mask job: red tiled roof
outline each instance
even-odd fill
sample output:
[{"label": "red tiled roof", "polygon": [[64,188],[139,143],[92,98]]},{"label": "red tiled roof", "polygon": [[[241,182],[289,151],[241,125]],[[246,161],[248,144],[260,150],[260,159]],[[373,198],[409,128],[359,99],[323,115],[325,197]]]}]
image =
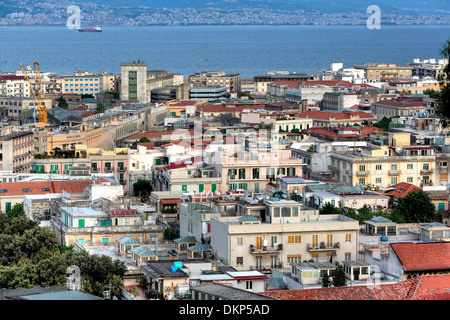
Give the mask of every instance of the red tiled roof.
[{"label": "red tiled roof", "polygon": [[113,217],[128,216],[133,216],[140,215],[137,211],[136,209],[116,209],[110,211],[110,215]]},{"label": "red tiled roof", "polygon": [[94,115],[95,114],[91,111],[87,111],[87,112],[82,114],[81,117],[82,118],[83,118]]},{"label": "red tiled roof", "polygon": [[446,242],[447,243],[392,243],[391,246],[396,255],[402,264],[406,271],[442,270],[450,271],[450,243]]},{"label": "red tiled roof", "polygon": [[138,143],[138,145],[145,147],[148,149],[153,149],[154,147],[154,142],[141,142],[143,143]]},{"label": "red tiled roof", "polygon": [[272,83],[288,86],[288,87],[295,88],[299,85],[305,84],[306,85],[318,85],[334,87],[336,86],[353,87],[359,86],[360,87],[374,87],[366,83],[358,84],[352,83],[348,81],[338,80],[302,80],[288,81],[284,80],[286,81],[276,81]]},{"label": "red tiled roof", "polygon": [[358,117],[361,119],[367,119],[374,118],[374,116],[363,111],[359,111],[337,112],[333,112],[313,111],[304,111],[295,116],[301,118],[322,119],[324,120],[329,119],[333,119],[340,120],[351,119],[351,117]]},{"label": "red tiled roof", "polygon": [[[10,182],[0,183],[0,190],[8,190],[4,193],[0,193],[0,197],[33,195],[40,195],[52,193],[61,193],[65,191],[69,193],[83,193],[85,188],[86,187],[91,184],[97,184],[100,182],[106,182],[108,181],[102,178],[100,181],[43,181],[35,182],[37,181],[29,182]],[[23,191],[29,188],[29,192]]]},{"label": "red tiled roof", "polygon": [[8,75],[0,75],[0,81],[5,80],[24,80],[25,78],[24,76]]},{"label": "red tiled roof", "polygon": [[161,199],[161,203],[165,205],[172,204],[176,204],[181,203],[181,199],[177,198],[178,199]]},{"label": "red tiled roof", "polygon": [[401,99],[395,99],[391,100],[387,99],[379,100],[381,101],[376,102],[376,104],[380,104],[384,105],[400,107],[414,107],[427,105],[427,102],[425,101],[412,101],[407,99],[403,99],[399,98]]},{"label": "red tiled roof", "polygon": [[290,290],[272,290],[259,293],[260,294],[283,300],[450,300],[450,274],[443,274],[441,275],[428,275],[410,279],[393,284],[358,286],[335,287],[312,289]]},{"label": "red tiled roof", "polygon": [[415,186],[415,185],[403,182],[399,183],[394,186],[395,190],[390,191],[386,191],[386,194],[393,196],[398,199],[398,198],[403,197],[410,193],[411,192],[416,191],[420,191],[423,189],[422,188]]}]

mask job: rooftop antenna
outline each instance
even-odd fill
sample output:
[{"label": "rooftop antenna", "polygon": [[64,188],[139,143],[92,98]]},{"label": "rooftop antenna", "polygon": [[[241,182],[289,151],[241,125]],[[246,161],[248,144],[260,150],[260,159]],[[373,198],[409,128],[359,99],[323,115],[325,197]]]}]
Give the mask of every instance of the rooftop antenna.
[{"label": "rooftop antenna", "polygon": [[208,72],[208,59],[205,59],[206,63],[206,72]]}]

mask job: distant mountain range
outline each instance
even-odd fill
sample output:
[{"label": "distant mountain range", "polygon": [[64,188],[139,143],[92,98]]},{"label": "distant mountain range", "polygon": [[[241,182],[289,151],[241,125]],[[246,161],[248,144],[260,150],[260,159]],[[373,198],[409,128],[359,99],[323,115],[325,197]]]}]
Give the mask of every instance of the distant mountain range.
[{"label": "distant mountain range", "polygon": [[19,0],[0,0],[0,26],[29,25],[64,25],[69,15],[66,9],[73,4],[78,5],[83,16],[83,23],[94,25],[113,26],[181,25],[338,25],[359,25],[366,24],[366,20],[373,11],[366,12],[371,5],[376,5],[380,8],[383,24],[418,25],[433,24],[450,25],[450,0],[302,0]]},{"label": "distant mountain range", "polygon": [[107,6],[122,7],[138,6],[156,8],[203,8],[208,7],[229,9],[250,8],[260,8],[280,10],[304,10],[311,11],[316,10],[322,12],[341,12],[364,11],[371,5],[378,5],[382,11],[389,12],[430,12],[440,10],[450,12],[450,0],[378,0],[374,1],[351,0],[105,0],[74,0],[73,3],[85,3],[89,2]]}]

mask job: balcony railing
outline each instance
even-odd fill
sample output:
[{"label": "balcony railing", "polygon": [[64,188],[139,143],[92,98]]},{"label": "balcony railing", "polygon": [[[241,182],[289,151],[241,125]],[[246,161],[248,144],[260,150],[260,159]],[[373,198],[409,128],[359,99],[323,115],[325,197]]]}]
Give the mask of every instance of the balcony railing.
[{"label": "balcony railing", "polygon": [[316,244],[310,243],[307,244],[307,250],[310,251],[334,251],[339,249],[340,247],[340,243],[338,242],[329,244],[324,242],[321,242]]},{"label": "balcony railing", "polygon": [[421,169],[420,172],[421,176],[422,175],[432,174],[434,170],[432,169]]},{"label": "balcony railing", "polygon": [[367,176],[368,175],[368,171],[357,171],[356,174],[358,176]]},{"label": "balcony railing", "polygon": [[388,173],[390,175],[400,175],[401,173],[401,171],[399,170],[389,170]]},{"label": "balcony railing", "polygon": [[341,170],[337,167],[332,165],[328,165],[328,169],[332,171],[336,171],[338,172]]},{"label": "balcony railing", "polygon": [[254,245],[250,245],[249,250],[250,248],[250,253],[256,254],[267,253],[274,253],[281,252],[283,248],[283,245],[281,244],[276,244],[278,245],[270,246],[261,246],[260,248],[256,248]]},{"label": "balcony railing", "polygon": [[254,270],[259,271],[263,273],[269,273],[273,270],[271,269],[279,269],[284,267],[280,261],[278,264],[270,265],[252,265],[250,266],[250,270]]}]

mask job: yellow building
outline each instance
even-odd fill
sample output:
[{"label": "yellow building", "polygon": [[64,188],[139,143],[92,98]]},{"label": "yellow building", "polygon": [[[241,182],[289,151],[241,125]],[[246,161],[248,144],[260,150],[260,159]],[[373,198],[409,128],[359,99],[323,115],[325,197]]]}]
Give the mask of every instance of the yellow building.
[{"label": "yellow building", "polygon": [[365,185],[384,187],[392,186],[402,182],[413,184],[417,186],[432,185],[435,180],[436,162],[436,158],[433,147],[427,146],[411,146],[395,147],[382,146],[378,147],[363,148],[359,151],[354,150],[345,152],[332,152],[330,156],[331,160],[330,170],[334,179],[341,182],[354,186],[367,186]]}]

